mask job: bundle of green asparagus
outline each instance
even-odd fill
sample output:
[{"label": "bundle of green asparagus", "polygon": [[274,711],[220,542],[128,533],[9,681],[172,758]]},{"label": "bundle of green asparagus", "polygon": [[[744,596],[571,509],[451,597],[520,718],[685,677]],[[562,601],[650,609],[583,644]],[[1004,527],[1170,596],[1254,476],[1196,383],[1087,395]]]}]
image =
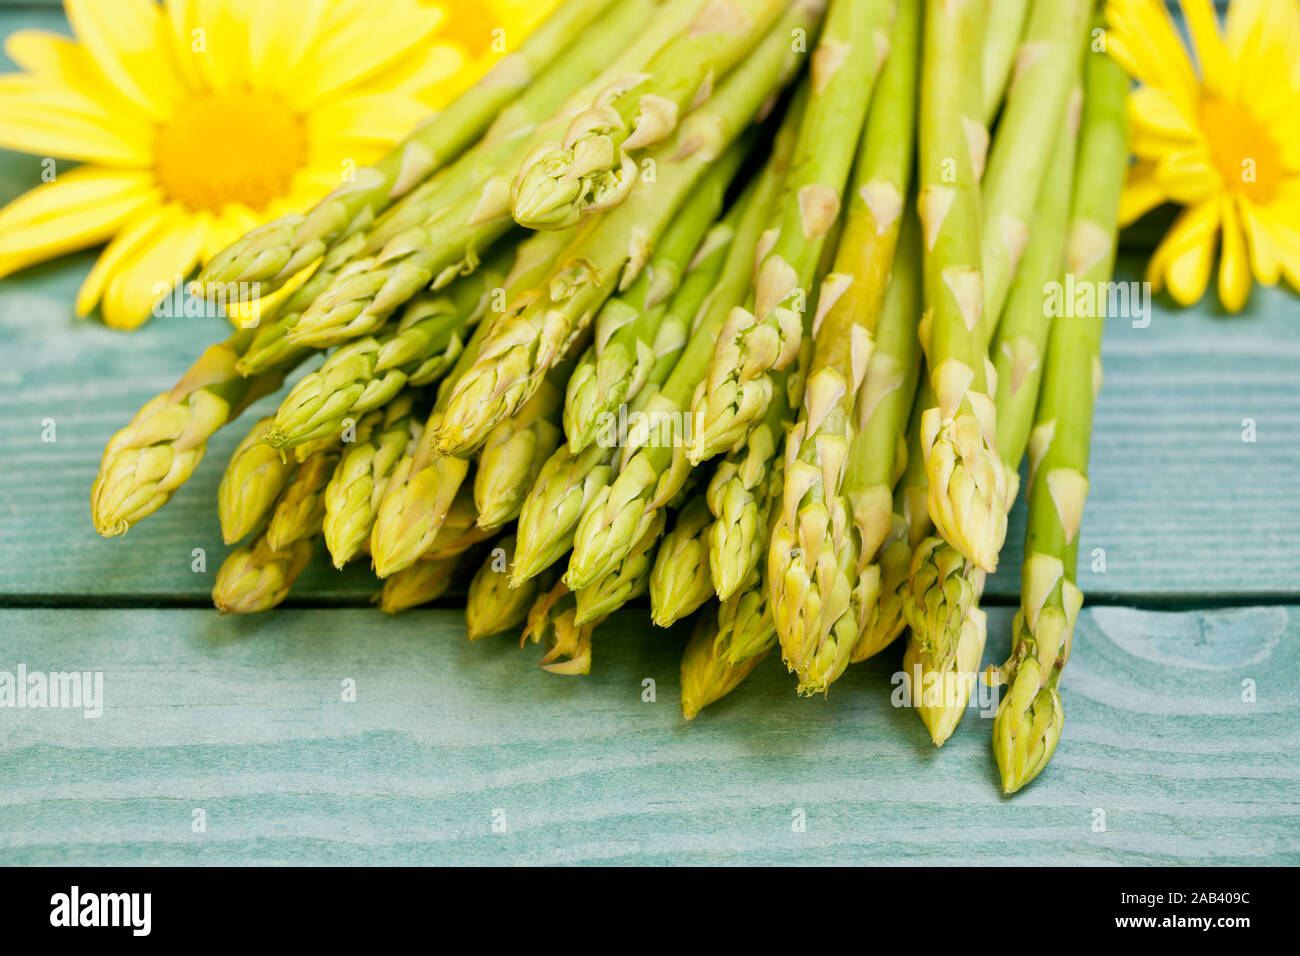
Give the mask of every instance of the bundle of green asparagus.
[{"label": "bundle of green asparagus", "polygon": [[689,719],[736,688],[777,647],[801,694],[825,693],[850,664],[883,652],[906,631],[903,669],[913,704],[936,745],[945,742],[969,705],[988,637],[979,594],[998,561],[1024,455],[1030,459],[1023,599],[1005,663],[984,678],[1009,687],[994,720],[994,750],[1007,791],[1021,788],[1046,765],[1062,732],[1061,675],[1082,601],[1075,570],[1103,316],[1050,318],[1046,291],[1055,282],[1106,283],[1113,261],[1118,193],[1126,161],[1122,74],[1091,46],[1092,0],[570,0],[473,89],[311,210],[261,226],[213,259],[198,280],[208,290],[251,283],[259,322],[212,347],[109,441],[91,495],[99,533],[118,536],[167,502],[194,472],[216,430],[296,380],[237,446],[220,484],[217,512],[230,554],[217,572],[212,599],[222,613],[254,613],[282,603],[321,542],[335,568],[367,557],[382,584],[376,599],[389,614],[441,599],[462,584],[469,640],[514,630],[546,649],[540,666],[557,675],[589,672],[602,620],[645,596],[654,627],[694,620],[681,665],[683,711]]}]

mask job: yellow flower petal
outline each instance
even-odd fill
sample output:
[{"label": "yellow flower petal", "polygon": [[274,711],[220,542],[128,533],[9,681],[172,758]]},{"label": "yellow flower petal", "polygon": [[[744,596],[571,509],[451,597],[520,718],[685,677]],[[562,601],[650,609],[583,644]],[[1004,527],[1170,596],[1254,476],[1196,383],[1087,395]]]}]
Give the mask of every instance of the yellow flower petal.
[{"label": "yellow flower petal", "polygon": [[164,227],[167,217],[166,208],[160,204],[140,211],[107,246],[83,282],[76,301],[77,314],[81,316],[88,315],[98,304],[106,284],[122,263],[151,240]]},{"label": "yellow flower petal", "polygon": [[345,88],[363,81],[369,76],[380,72],[388,63],[424,42],[436,26],[441,14],[432,8],[425,8],[394,0],[392,11],[384,18],[361,14],[328,33],[313,51],[312,57],[297,71],[301,86],[299,104],[313,107]]},{"label": "yellow flower petal", "polygon": [[1130,92],[1129,103],[1130,116],[1153,134],[1170,137],[1195,137],[1194,117],[1183,112],[1178,102],[1164,91],[1153,87],[1140,87]]},{"label": "yellow flower petal", "polygon": [[1221,231],[1220,266],[1218,280],[1218,291],[1220,300],[1225,309],[1234,313],[1240,311],[1249,299],[1252,282],[1251,270],[1245,241],[1231,195],[1224,195],[1221,205],[1222,224]]},{"label": "yellow flower petal", "polygon": [[1180,204],[1189,205],[1209,198],[1220,190],[1221,182],[1219,174],[1207,155],[1199,149],[1167,152],[1156,165],[1155,177],[1172,200]]},{"label": "yellow flower petal", "polygon": [[1157,289],[1164,286],[1181,306],[1189,306],[1200,299],[1207,285],[1215,249],[1215,242],[1219,221],[1217,202],[1212,201],[1189,207],[1180,215],[1154,254],[1149,266],[1149,274]]},{"label": "yellow flower petal", "polygon": [[345,153],[357,143],[368,143],[383,147],[408,135],[429,113],[427,106],[413,99],[390,95],[376,95],[343,100],[327,105],[323,104],[309,116],[307,128],[313,154]]},{"label": "yellow flower petal", "polygon": [[0,277],[34,263],[105,241],[144,206],[156,200],[158,193],[147,173],[83,166],[60,175],[56,180],[37,187],[0,210]]},{"label": "yellow flower petal", "polygon": [[116,166],[141,167],[150,164],[150,135],[143,125],[135,123],[128,117],[116,118],[100,104],[81,95],[71,88],[53,85],[41,79],[21,74],[0,75],[0,114],[5,118],[0,124],[0,146],[42,156],[57,157]]},{"label": "yellow flower petal", "polygon": [[1190,116],[1198,95],[1197,79],[1162,0],[1111,0],[1106,11],[1111,28],[1107,40],[1107,48],[1130,73],[1147,85],[1161,88],[1178,101],[1182,110]]},{"label": "yellow flower petal", "polygon": [[5,39],[5,50],[20,68],[44,82],[50,88],[66,87],[97,106],[104,115],[112,117],[113,121],[148,131],[150,122],[149,117],[129,100],[121,96],[98,68],[83,47],[66,37],[40,30],[18,30]]},{"label": "yellow flower petal", "polygon": [[171,57],[171,49],[167,42],[167,29],[160,9],[149,0],[115,0],[111,4],[98,0],[65,0],[65,10],[75,33],[102,72],[122,94],[156,119],[165,119],[184,92],[183,79]]},{"label": "yellow flower petal", "polygon": [[456,48],[439,42],[435,38],[426,45],[391,63],[380,72],[352,86],[348,94],[355,96],[400,93],[418,97],[453,79],[472,83],[481,73],[476,64],[470,64],[463,52]]},{"label": "yellow flower petal", "polygon": [[1276,283],[1280,271],[1279,251],[1272,234],[1270,226],[1250,202],[1243,199],[1240,208],[1243,229],[1248,247],[1253,269],[1260,282],[1270,285]]},{"label": "yellow flower petal", "polygon": [[1206,88],[1217,94],[1225,94],[1230,87],[1232,69],[1216,18],[1211,0],[1180,0],[1180,4],[1198,59],[1202,79]]},{"label": "yellow flower petal", "polygon": [[1149,161],[1139,161],[1130,167],[1122,195],[1119,216],[1120,227],[1129,225],[1154,208],[1167,201],[1168,195],[1155,177],[1155,164]]},{"label": "yellow flower petal", "polygon": [[206,232],[201,219],[185,213],[175,206],[168,208],[164,225],[151,240],[140,247],[118,267],[107,283],[99,306],[106,324],[114,328],[128,329],[137,327],[151,317],[155,303],[175,286],[178,277],[183,278],[196,265]]},{"label": "yellow flower petal", "polygon": [[194,5],[198,20],[198,29],[203,30],[203,42],[200,49],[194,50],[195,43],[191,43],[189,54],[206,88],[217,92],[248,87],[251,71],[248,56],[248,28],[253,4],[246,0],[199,0]]},{"label": "yellow flower petal", "polygon": [[329,5],[325,0],[281,0],[281,2],[255,3],[251,12],[248,33],[248,82],[255,87],[285,92],[276,85],[279,77],[295,68],[308,53],[323,29]]}]

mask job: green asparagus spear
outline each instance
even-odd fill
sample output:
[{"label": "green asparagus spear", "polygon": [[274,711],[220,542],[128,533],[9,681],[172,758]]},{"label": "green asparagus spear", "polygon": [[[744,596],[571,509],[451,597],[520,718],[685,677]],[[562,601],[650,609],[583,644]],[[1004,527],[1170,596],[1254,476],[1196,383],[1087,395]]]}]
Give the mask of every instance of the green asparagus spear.
[{"label": "green asparagus spear", "polygon": [[1075,84],[1093,2],[1089,0],[1034,0],[1017,53],[1015,71],[989,156],[983,182],[981,251],[984,288],[983,313],[989,323],[996,323],[1030,235],[1030,222],[1048,165],[1055,135],[1044,135],[1044,130],[1056,131],[1066,110],[1070,91]]},{"label": "green asparagus spear", "polygon": [[480,453],[474,486],[480,526],[489,529],[498,528],[519,516],[525,499],[545,464],[559,446],[562,437],[560,421],[564,397],[565,383],[576,362],[568,361],[556,366],[546,377],[540,387],[515,415],[504,420],[487,435]]},{"label": "green asparagus spear", "polygon": [[719,170],[717,175],[707,175],[680,216],[667,226],[648,264],[627,292],[608,299],[595,319],[595,341],[580,360],[567,385],[564,415],[565,432],[572,450],[579,453],[601,435],[603,426],[649,382],[652,371],[666,357],[680,354],[694,314],[715,283],[734,231],[734,223],[724,221],[709,227],[721,207],[728,183]]},{"label": "green asparagus spear", "polygon": [[340,451],[336,442],[316,452],[299,465],[272,512],[265,534],[267,544],[275,551],[286,550],[294,541],[321,536],[325,511],[325,491],[340,458]]},{"label": "green asparagus spear", "polygon": [[689,499],[676,516],[674,527],[665,536],[659,547],[650,576],[649,587],[653,623],[661,627],[668,627],[698,609],[714,595],[708,560],[707,533],[713,521],[703,494],[698,494]]},{"label": "green asparagus spear", "polygon": [[544,587],[548,589],[552,582],[534,578],[517,587],[512,587],[509,582],[509,569],[514,560],[516,537],[508,534],[496,543],[471,581],[467,595],[465,614],[468,639],[474,641],[515,628],[524,623],[529,611]]},{"label": "green asparagus spear", "polygon": [[224,543],[232,544],[250,534],[270,513],[276,501],[296,470],[296,463],[286,460],[277,450],[266,444],[265,439],[273,425],[273,418],[268,417],[257,422],[237,447],[223,475],[218,491],[218,510]]},{"label": "green asparagus spear", "polygon": [[622,77],[600,92],[591,106],[572,119],[561,141],[541,144],[526,157],[510,186],[514,220],[535,230],[575,226],[589,213],[612,208],[628,198],[640,170],[629,154],[662,142],[677,129],[678,118],[709,97],[714,83],[728,73],[765,34],[785,6],[777,0],[701,0],[699,13],[687,28],[662,48],[640,72]]},{"label": "green asparagus spear", "polygon": [[504,249],[479,271],[452,284],[444,293],[428,293],[409,302],[400,320],[381,334],[352,341],[334,351],[319,369],[301,378],[281,404],[269,442],[277,447],[290,447],[341,431],[345,423],[386,404],[406,386],[428,384],[449,371],[458,357],[470,330],[488,309],[490,296],[501,284],[509,268],[512,250]]},{"label": "green asparagus spear", "polygon": [[[998,450],[1007,473],[1009,508],[1015,497],[1019,464],[1024,453],[1037,400],[1042,361],[1050,327],[1043,305],[1043,290],[1061,274],[1070,204],[1081,93],[1077,91],[1062,121],[1039,196],[1029,244],[1014,282],[992,351],[997,375],[996,412],[999,425]],[[904,615],[912,630],[911,640],[921,643],[928,666],[939,671],[950,669],[956,657],[965,620],[983,590],[984,573],[938,536],[924,540],[914,551],[909,572],[910,597],[904,605]]]},{"label": "green asparagus spear", "polygon": [[427,558],[416,561],[410,566],[384,580],[383,585],[375,600],[384,613],[395,614],[436,600],[444,595],[450,587],[462,557],[458,554],[443,558]]},{"label": "green asparagus spear", "polygon": [[[1035,778],[1052,758],[1064,721],[1058,683],[1070,653],[1074,627],[1083,599],[1076,582],[1078,531],[1088,490],[1087,472],[1093,407],[1100,382],[1100,346],[1106,311],[1103,293],[1097,294],[1095,314],[1054,320],[1030,450],[1030,486],[1021,607],[1014,623],[1014,650],[997,675],[1012,686],[1000,703],[994,723],[994,749],[1006,792],[1016,791]],[[1119,201],[1128,155],[1125,104],[1129,85],[1123,71],[1103,54],[1090,53],[1085,61],[1085,99],[1067,250],[1067,270],[1078,284],[1098,285],[1109,281],[1114,263]]]},{"label": "green asparagus spear", "polygon": [[805,331],[804,307],[826,240],[839,218],[842,197],[877,74],[888,52],[889,18],[893,5],[889,0],[832,0],[818,46],[811,59],[812,80],[774,243],[763,259],[754,279],[752,310],[735,310],[720,334],[708,375],[708,385],[693,404],[693,415],[703,424],[693,432],[689,456],[694,464],[734,446],[764,414],[777,389],[771,373],[795,362]]},{"label": "green asparagus spear", "polygon": [[[376,573],[383,578],[409,565],[428,549],[469,470],[469,460],[456,456],[441,457],[436,454],[430,438],[442,416],[453,385],[476,360],[486,336],[487,324],[481,322],[460,356],[454,369],[440,384],[438,399],[424,424],[419,444],[397,464],[377,512],[370,542]],[[566,242],[567,234],[562,232],[537,233],[519,245],[515,263],[505,281],[503,307],[508,309],[515,298],[529,295],[532,286],[548,269]]]},{"label": "green asparagus spear", "polygon": [[661,508],[617,565],[574,592],[576,600],[575,624],[580,625],[602,620],[610,613],[647,591],[656,551],[665,531],[666,516]]},{"label": "green asparagus spear", "polygon": [[538,666],[551,673],[566,675],[585,675],[590,671],[592,634],[599,621],[593,621],[583,625],[576,624],[576,598],[562,582],[557,582],[554,587],[538,596],[529,611],[521,642],[542,643],[546,651]]},{"label": "green asparagus spear", "polygon": [[282,551],[271,548],[263,534],[251,542],[241,546],[228,555],[217,574],[213,590],[213,602],[219,612],[236,614],[255,613],[271,609],[283,601],[295,581],[310,560],[314,549],[314,538],[299,538]]},{"label": "green asparagus spear", "polygon": [[[912,3],[898,14],[891,39],[891,54],[868,113],[849,190],[848,213],[831,272],[823,280],[813,327],[815,337],[812,366],[798,418],[786,441],[785,499],[770,543],[768,582],[785,659],[808,690],[823,689],[844,671],[857,640],[859,613],[853,609],[860,559],[849,492],[860,492],[861,486],[842,489],[854,433],[852,418],[854,400],[869,372],[874,343],[892,267],[899,281],[890,321],[911,339],[919,306],[913,283],[919,283],[919,245],[914,232],[896,257],[912,167],[920,19],[920,6]],[[892,363],[876,369],[891,382],[901,384],[903,369]],[[872,596],[858,588],[859,600]],[[906,402],[900,404],[899,421],[905,412]]]},{"label": "green asparagus spear", "polygon": [[684,652],[681,664],[681,705],[685,720],[693,720],[703,708],[727,695],[738,686],[761,660],[763,655],[747,659],[739,663],[732,663],[718,651],[719,637],[718,617],[712,608],[706,608],[700,615]]},{"label": "green asparagus spear", "polygon": [[340,568],[362,550],[368,540],[380,502],[401,456],[406,454],[419,435],[419,425],[412,415],[413,395],[405,394],[395,399],[385,408],[371,413],[357,425],[354,442],[346,443],[344,453],[325,491],[324,539],[335,567]]},{"label": "green asparagus spear", "polygon": [[1030,0],[989,0],[989,6],[982,64],[982,117],[985,125],[991,124],[1000,106],[1029,12]]},{"label": "green asparagus spear", "polygon": [[1005,474],[996,453],[996,420],[987,354],[992,317],[985,314],[984,278],[981,264],[979,182],[987,147],[987,132],[981,120],[981,59],[968,54],[982,35],[983,11],[980,0],[927,0],[921,80],[918,208],[924,239],[924,283],[926,312],[922,332],[936,404],[921,416],[922,448],[927,470],[930,514],[941,535],[971,561],[988,571],[994,570],[1005,533]]}]

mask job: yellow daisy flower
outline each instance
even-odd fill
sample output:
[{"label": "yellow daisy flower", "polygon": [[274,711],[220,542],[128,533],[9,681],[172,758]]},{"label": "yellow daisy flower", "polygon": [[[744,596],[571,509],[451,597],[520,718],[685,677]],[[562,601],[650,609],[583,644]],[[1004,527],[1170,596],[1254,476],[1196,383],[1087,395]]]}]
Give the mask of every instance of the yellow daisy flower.
[{"label": "yellow daisy flower", "polygon": [[1193,65],[1161,0],[1109,0],[1107,50],[1141,85],[1130,95],[1131,145],[1136,157],[1124,193],[1120,223],[1129,224],[1159,204],[1171,202],[1185,207],[1149,262],[1147,277],[1157,291],[1166,287],[1179,304],[1187,306],[1201,299],[1209,280],[1218,247],[1218,294],[1225,309],[1236,312],[1246,304],[1254,279],[1268,286],[1282,278],[1300,290],[1300,4],[1295,0],[1232,0],[1221,31],[1210,0],[1180,0],[1197,61]]},{"label": "yellow daisy flower", "polygon": [[[109,241],[78,294],[77,311],[84,316],[97,306],[109,326],[133,328],[149,317],[162,285],[188,273],[252,227],[284,213],[304,210],[358,166],[373,162],[439,105],[468,84],[497,56],[488,37],[480,49],[467,17],[503,20],[494,3],[454,0],[445,4],[405,0],[125,0],[64,0],[75,41],[42,31],[22,30],[7,38],[5,50],[24,72],[0,75],[0,146],[41,156],[48,181],[0,210],[0,277],[57,255]],[[503,41],[513,48],[522,37],[523,29]],[[533,5],[545,12],[554,4],[545,0]],[[67,170],[56,159],[82,163]]]}]

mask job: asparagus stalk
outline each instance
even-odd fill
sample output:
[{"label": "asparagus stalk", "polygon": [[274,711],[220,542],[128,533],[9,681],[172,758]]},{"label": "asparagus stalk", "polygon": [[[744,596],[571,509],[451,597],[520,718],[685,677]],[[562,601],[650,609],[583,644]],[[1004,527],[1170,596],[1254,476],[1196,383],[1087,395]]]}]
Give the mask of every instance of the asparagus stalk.
[{"label": "asparagus stalk", "polygon": [[888,53],[889,19],[893,6],[888,0],[833,0],[812,61],[811,95],[804,112],[775,242],[763,259],[754,280],[752,309],[733,312],[720,336],[708,375],[708,384],[693,405],[693,416],[703,424],[693,432],[689,456],[695,464],[737,444],[764,413],[776,390],[771,373],[795,362],[805,331],[804,306],[826,239],[839,217],[842,196],[877,74]]},{"label": "asparagus stalk", "polygon": [[598,492],[607,486],[612,477],[615,449],[595,444],[575,454],[567,444],[560,447],[543,466],[521,509],[518,525],[518,544],[511,574],[511,584],[517,588],[560,559],[572,546],[574,529]]},{"label": "asparagus stalk", "polygon": [[[1052,757],[1064,722],[1058,682],[1071,650],[1074,625],[1083,600],[1076,582],[1078,530],[1088,489],[1087,471],[1093,407],[1100,382],[1100,346],[1106,311],[1099,294],[1096,314],[1054,320],[1030,450],[1030,488],[1021,607],[1014,623],[1014,650],[997,676],[1012,686],[1000,703],[994,723],[994,748],[1005,791],[1014,792],[1033,780]],[[1101,284],[1109,280],[1114,262],[1120,192],[1128,159],[1125,105],[1129,85],[1121,69],[1102,54],[1089,54],[1085,66],[1085,101],[1067,251],[1067,269],[1077,283]]]},{"label": "asparagus stalk", "polygon": [[91,493],[92,516],[99,534],[107,536],[122,534],[132,525],[161,507],[192,474],[204,455],[208,438],[259,398],[280,388],[285,375],[307,357],[311,350],[289,342],[287,332],[300,313],[360,244],[360,235],[341,241],[302,284],[287,292],[277,305],[263,309],[258,327],[239,330],[223,343],[210,347],[170,392],[159,395],[141,409],[129,425],[118,432],[108,443]]},{"label": "asparagus stalk", "polygon": [[[996,412],[999,425],[999,452],[1008,482],[1007,509],[1014,502],[1019,464],[1025,450],[1037,400],[1044,351],[1051,325],[1043,307],[1043,290],[1061,274],[1069,215],[1081,94],[1077,89],[1059,130],[1039,196],[1029,244],[1011,290],[992,350],[997,374]],[[982,592],[985,574],[939,537],[930,537],[914,551],[909,572],[910,598],[904,603],[904,615],[929,667],[940,672],[953,667],[967,617]]]},{"label": "asparagus stalk", "polygon": [[[435,216],[391,238],[379,251],[358,261],[356,269],[327,288],[293,327],[290,336],[298,341],[319,346],[339,343],[375,331],[394,310],[426,285],[440,290],[457,276],[476,269],[479,255],[514,225],[509,213],[509,179],[531,147],[546,140],[578,111],[566,104],[549,120],[532,130],[484,144],[483,153],[465,158],[478,170],[472,177],[450,176],[434,197],[425,197],[425,204]],[[644,1],[619,2],[593,31],[566,61],[566,67],[590,75],[608,62],[610,49],[624,50],[618,60],[589,86],[597,89],[612,77],[640,67],[684,21],[695,0],[672,1],[650,18]],[[579,102],[582,90],[569,100]]]},{"label": "asparagus stalk", "polygon": [[[912,375],[916,377],[916,396],[906,430],[905,447],[901,447],[896,433],[885,434],[882,425],[890,415],[901,415],[898,410],[871,411],[857,437],[850,457],[862,461],[861,489],[855,498],[854,517],[861,541],[859,583],[855,600],[859,616],[859,636],[850,660],[857,663],[886,649],[906,627],[901,609],[908,595],[910,561],[915,550],[934,528],[929,516],[927,478],[921,444],[921,415],[934,404],[934,394],[914,363]],[[891,390],[885,400],[906,402],[900,391],[909,389],[905,382],[901,389]],[[867,392],[859,403],[860,413],[872,407]],[[885,443],[878,456],[873,456],[869,446]],[[892,508],[888,508],[889,488],[895,487]],[[874,457],[881,463],[875,469],[866,463]],[[875,355],[883,353],[883,334]]]},{"label": "asparagus stalk", "polygon": [[272,513],[265,533],[266,542],[273,550],[282,551],[296,541],[321,536],[325,511],[325,491],[340,459],[340,452],[336,443],[331,446],[315,452],[299,466],[278,500]]},{"label": "asparagus stalk", "polygon": [[720,637],[717,615],[707,608],[699,617],[683,654],[681,665],[681,705],[685,720],[693,720],[703,708],[727,695],[738,686],[761,660],[763,654],[733,665],[718,649]]},{"label": "asparagus stalk", "polygon": [[467,635],[471,642],[518,627],[525,622],[528,612],[545,586],[548,590],[551,582],[534,578],[515,588],[509,584],[509,569],[514,560],[516,541],[515,535],[507,535],[499,540],[489,553],[471,581],[468,592],[465,612]]},{"label": "asparagus stalk", "polygon": [[715,595],[708,560],[707,533],[713,521],[703,494],[692,496],[677,514],[673,529],[667,533],[659,547],[650,576],[649,587],[653,623],[661,627],[668,627],[699,608]]},{"label": "asparagus stalk", "polygon": [[606,300],[595,321],[595,341],[579,362],[568,382],[564,414],[565,433],[573,452],[580,452],[604,433],[606,425],[624,404],[634,399],[666,357],[677,357],[686,341],[691,321],[716,281],[730,245],[739,204],[735,204],[726,221],[709,226],[720,210],[728,184],[722,168],[705,176],[680,216],[668,225],[649,263],[626,293]]},{"label": "asparagus stalk", "polygon": [[974,606],[963,621],[960,640],[951,666],[943,670],[932,669],[925,657],[925,652],[919,641],[909,640],[903,658],[904,673],[909,683],[912,703],[934,742],[939,747],[950,737],[965,711],[975,682],[987,635],[987,619],[983,609]]},{"label": "asparagus stalk", "polygon": [[509,268],[508,250],[494,256],[489,265],[454,283],[443,293],[429,293],[411,300],[395,327],[378,336],[367,336],[340,347],[317,370],[301,378],[277,409],[275,427],[267,441],[277,447],[291,447],[339,432],[347,422],[384,405],[408,385],[425,385],[449,371],[462,351],[467,332],[487,310],[492,291],[499,287]]},{"label": "asparagus stalk", "polygon": [[[560,57],[572,48],[587,26],[617,5],[611,0],[568,0],[513,52],[498,62],[466,93],[415,131],[372,166],[358,170],[353,181],[342,184],[304,215],[287,215],[255,229],[216,255],[200,274],[200,283],[258,282],[271,291],[320,258],[339,239],[367,228],[377,214],[439,168],[457,157],[482,135],[499,111],[534,83],[538,73],[559,60],[554,72],[570,72],[573,57]],[[581,83],[581,74],[569,83]]]},{"label": "asparagus stalk", "polygon": [[560,422],[566,381],[576,362],[568,360],[552,369],[536,392],[515,415],[504,420],[488,434],[481,451],[475,477],[474,490],[480,528],[496,529],[518,517],[525,499],[545,464],[560,445],[562,434]]},{"label": "asparagus stalk", "polygon": [[991,320],[985,313],[984,281],[980,257],[979,182],[988,136],[980,118],[981,58],[968,55],[973,39],[981,37],[982,7],[978,0],[927,0],[922,65],[918,210],[924,237],[924,283],[926,310],[923,337],[936,404],[922,415],[922,446],[928,477],[930,514],[941,535],[971,561],[988,571],[994,571],[1006,528],[1006,481],[996,451],[996,414],[990,393],[995,386],[987,356]]},{"label": "asparagus stalk", "polygon": [[449,589],[461,560],[459,554],[443,558],[427,558],[416,561],[410,566],[384,580],[382,588],[374,599],[384,613],[395,614],[437,600]]},{"label": "asparagus stalk", "polygon": [[551,673],[566,675],[585,675],[590,671],[592,634],[599,621],[593,621],[583,625],[576,624],[576,598],[562,582],[558,582],[550,590],[542,593],[534,602],[529,611],[521,642],[542,643],[546,651],[538,666]]},{"label": "asparagus stalk", "polygon": [[589,213],[615,207],[629,196],[640,170],[629,153],[661,143],[676,130],[679,117],[710,97],[714,81],[726,75],[767,31],[785,6],[778,0],[701,0],[699,12],[685,30],[663,47],[640,72],[621,77],[599,93],[592,105],[571,120],[561,141],[539,145],[524,160],[511,185],[512,212],[517,223],[536,230],[576,226]]},{"label": "asparagus stalk", "polygon": [[231,544],[242,539],[262,523],[296,470],[296,463],[288,461],[264,440],[273,426],[273,418],[268,417],[257,422],[237,447],[228,464],[218,488],[218,510],[224,543]]},{"label": "asparagus stalk", "polygon": [[790,46],[791,29],[810,29],[818,19],[820,0],[798,0],[744,62],[726,78],[714,98],[687,117],[671,139],[654,150],[656,183],[640,183],[621,206],[587,222],[565,254],[542,295],[535,301],[493,323],[476,367],[457,384],[436,440],[443,454],[473,448],[496,422],[515,411],[530,394],[542,374],[561,356],[601,303],[618,287],[625,288],[634,280],[670,218],[711,166],[736,168],[745,148],[731,145],[775,90],[780,90],[804,55]]},{"label": "asparagus stalk", "polygon": [[314,548],[314,537],[299,538],[282,551],[270,547],[265,535],[259,535],[256,539],[232,551],[218,571],[212,593],[214,605],[219,612],[235,614],[255,613],[271,609],[283,601],[297,578],[310,561]]},{"label": "asparagus stalk", "polygon": [[763,549],[770,538],[770,519],[773,508],[780,508],[772,493],[780,487],[783,470],[779,447],[780,435],[770,427],[755,429],[744,448],[731,453],[720,462],[708,486],[707,503],[714,520],[708,531],[708,556],[711,580],[719,599],[725,602],[751,578],[761,559]]},{"label": "asparagus stalk", "polygon": [[[826,510],[802,505],[793,524],[783,514],[774,526],[769,553],[769,587],[784,659],[800,680],[800,693],[824,692],[846,669],[860,641],[863,619],[872,612],[880,596],[881,575],[876,558],[891,524],[891,491],[899,475],[900,439],[919,376],[920,348],[917,336],[917,318],[920,313],[922,278],[919,223],[909,215],[904,226],[873,337],[873,346],[857,393],[856,422],[846,422],[841,435],[850,436],[844,451],[835,450],[834,469],[843,469],[842,486],[826,501]],[[796,428],[787,442],[785,508],[799,492],[815,487],[807,470],[800,470],[793,441],[800,437]],[[790,474],[800,474],[800,484],[792,495]],[[798,550],[802,544],[811,554]]]},{"label": "asparagus stalk", "polygon": [[[451,372],[440,385],[438,399],[424,424],[419,444],[398,463],[377,512],[370,542],[376,573],[383,578],[409,565],[428,549],[469,470],[469,462],[465,457],[436,455],[431,438],[441,419],[454,383],[472,366],[486,337],[487,323],[481,322]],[[538,278],[545,274],[566,242],[567,234],[559,232],[537,233],[520,244],[512,270],[505,280],[504,308],[510,308],[513,296],[526,295]]]},{"label": "asparagus stalk", "polygon": [[[768,597],[769,592],[761,564],[752,570],[747,580],[732,595],[718,604],[715,610],[706,608],[683,657],[682,668],[683,713],[690,720],[702,708],[731,692],[777,644],[777,633]],[[774,479],[769,488],[766,511],[770,516],[758,541],[760,551],[765,546],[776,518],[776,502],[780,499],[782,462],[779,456],[775,460]]]},{"label": "asparagus stalk", "polygon": [[[165,504],[192,474],[203,457],[208,439],[223,425],[237,417],[249,404],[279,388],[286,369],[276,367],[247,380],[235,369],[240,356],[257,334],[252,330],[240,330],[225,342],[209,347],[170,392],[164,392],[144,405],[127,426],[117,432],[107,443],[91,493],[92,518],[99,535],[118,536]],[[295,365],[301,356],[294,354],[291,360]]]},{"label": "asparagus stalk", "polygon": [[984,290],[983,314],[989,322],[997,322],[1030,233],[1030,222],[1046,171],[1054,137],[1043,135],[1044,130],[1057,130],[1076,79],[1093,2],[1089,0],[1034,0],[1016,56],[1015,71],[984,176],[981,249]]},{"label": "asparagus stalk", "polygon": [[325,491],[324,539],[335,567],[339,569],[363,549],[370,535],[379,505],[398,463],[419,437],[419,425],[412,415],[413,397],[410,393],[399,396],[383,409],[371,413],[357,425],[355,442],[349,443]]},{"label": "asparagus stalk", "polygon": [[653,518],[620,561],[609,570],[575,591],[576,605],[575,623],[579,625],[599,621],[631,600],[647,592],[657,548],[665,533],[666,515],[663,510],[658,510]]},{"label": "asparagus stalk", "polygon": [[[797,421],[787,437],[783,514],[771,537],[768,578],[784,658],[799,676],[802,689],[824,689],[844,671],[857,640],[859,615],[853,608],[861,546],[853,539],[852,500],[841,491],[853,437],[853,402],[869,371],[874,341],[899,240],[912,162],[920,21],[920,5],[912,4],[896,17],[889,58],[868,114],[851,183],[848,213],[832,270],[823,281],[813,328],[815,337],[812,367]],[[890,321],[913,339],[919,265],[912,238],[894,268],[899,281]],[[900,385],[905,371],[892,361],[876,369],[886,384]],[[858,586],[858,598],[871,600],[873,592]]]},{"label": "asparagus stalk", "polygon": [[1001,103],[1029,12],[1030,0],[989,0],[989,5],[982,63],[982,117],[986,126],[992,123]]}]

